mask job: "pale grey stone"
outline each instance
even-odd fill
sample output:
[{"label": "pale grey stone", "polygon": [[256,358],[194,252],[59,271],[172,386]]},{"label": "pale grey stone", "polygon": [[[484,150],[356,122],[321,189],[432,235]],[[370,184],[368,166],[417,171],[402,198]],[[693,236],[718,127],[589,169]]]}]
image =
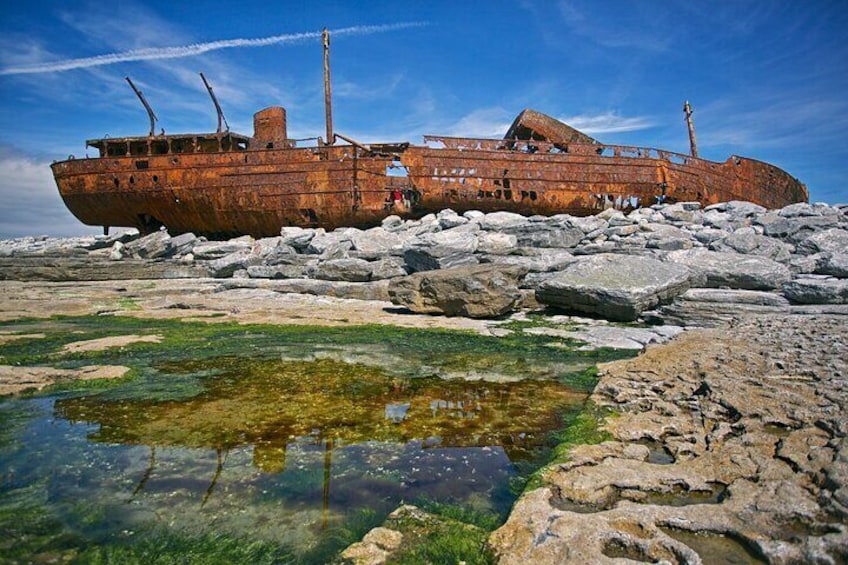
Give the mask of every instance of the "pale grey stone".
[{"label": "pale grey stone", "polygon": [[527,217],[515,213],[514,212],[495,212],[486,214],[478,220],[480,227],[485,230],[494,231],[502,231],[506,229],[524,225],[529,223]]},{"label": "pale grey stone", "polygon": [[199,241],[197,237],[191,232],[187,232],[170,238],[166,243],[167,247],[166,256],[181,256],[191,252],[193,248]]},{"label": "pale grey stone", "polygon": [[692,288],[676,298],[672,303],[661,306],[657,311],[645,314],[648,319],[661,321],[666,324],[701,327],[719,327],[746,316],[766,315],[787,313],[790,307],[789,302],[781,295],[770,292],[744,290]]},{"label": "pale grey stone", "polygon": [[246,269],[251,266],[259,265],[261,262],[261,257],[252,253],[252,248],[247,248],[229,254],[214,260],[208,261],[206,265],[213,277],[218,278],[222,278],[231,277],[237,270]]},{"label": "pale grey stone", "polygon": [[389,279],[407,275],[408,273],[404,267],[404,263],[402,259],[397,257],[387,257],[372,263],[372,268],[371,279],[376,280]]},{"label": "pale grey stone", "polygon": [[170,250],[168,243],[171,238],[167,232],[159,230],[133,241],[125,245],[122,251],[124,256],[131,256],[143,259],[154,259],[167,256]]},{"label": "pale grey stone", "polygon": [[536,291],[536,298],[540,303],[600,315],[612,320],[629,321],[637,319],[641,312],[686,291],[689,287],[690,270],[681,265],[664,263],[652,258],[605,254],[581,258],[539,285]]},{"label": "pale grey stone", "polygon": [[230,254],[241,251],[251,251],[253,243],[252,238],[250,240],[238,239],[220,242],[214,241],[197,244],[193,247],[192,252],[197,260],[211,260],[218,259]]},{"label": "pale grey stone", "polygon": [[697,276],[693,281],[693,286],[717,287],[726,287],[734,289],[763,290],[777,289],[791,278],[792,274],[786,266],[764,257],[731,253],[723,253],[700,249],[693,249],[682,251],[673,251],[666,256],[666,261],[687,266]]},{"label": "pale grey stone", "polygon": [[499,317],[515,308],[522,296],[517,284],[525,273],[524,268],[489,265],[475,265],[435,271],[423,272],[392,280],[388,289],[392,302],[419,313],[429,313],[480,318]]},{"label": "pale grey stone", "polygon": [[252,278],[275,279],[297,279],[306,277],[310,267],[303,265],[276,264],[272,265],[253,265],[246,268],[248,276]]},{"label": "pale grey stone", "polygon": [[479,253],[497,255],[506,255],[515,250],[518,245],[518,239],[515,235],[497,232],[483,232],[478,237],[478,245],[476,251]]},{"label": "pale grey stone", "polygon": [[794,247],[773,238],[759,235],[751,228],[743,228],[711,244],[709,249],[720,252],[735,252],[743,254],[751,254],[763,256],[779,262],[784,262],[790,260]]},{"label": "pale grey stone", "polygon": [[815,270],[815,274],[821,274],[830,275],[839,278],[848,278],[848,253],[841,253],[835,252],[833,253],[826,253],[822,254]]},{"label": "pale grey stone", "polygon": [[824,276],[807,275],[783,284],[783,295],[792,302],[799,304],[848,304],[848,280]]},{"label": "pale grey stone", "polygon": [[798,253],[812,254],[821,252],[840,253],[845,253],[848,249],[848,230],[837,228],[832,228],[813,234],[798,244]]},{"label": "pale grey stone", "polygon": [[366,260],[354,258],[338,258],[319,262],[309,273],[311,278],[334,281],[365,282],[371,280],[372,269],[372,264]]},{"label": "pale grey stone", "polygon": [[[288,245],[296,249],[302,250],[307,248],[312,239],[319,230],[311,228],[293,227],[285,227],[281,228],[281,244]],[[322,228],[321,233],[324,233]]]}]

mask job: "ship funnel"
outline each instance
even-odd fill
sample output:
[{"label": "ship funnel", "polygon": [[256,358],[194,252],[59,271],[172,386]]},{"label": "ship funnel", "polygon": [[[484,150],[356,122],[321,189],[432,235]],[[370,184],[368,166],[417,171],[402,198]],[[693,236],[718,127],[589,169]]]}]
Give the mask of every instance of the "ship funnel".
[{"label": "ship funnel", "polygon": [[286,112],[284,107],[274,106],[262,110],[254,114],[254,139],[260,148],[277,148],[286,147],[287,133]]}]

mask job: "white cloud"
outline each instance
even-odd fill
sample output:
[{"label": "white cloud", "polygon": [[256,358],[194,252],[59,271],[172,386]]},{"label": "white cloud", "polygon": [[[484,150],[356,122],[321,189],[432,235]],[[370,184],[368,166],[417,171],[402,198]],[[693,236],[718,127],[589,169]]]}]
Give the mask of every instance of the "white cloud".
[{"label": "white cloud", "polygon": [[[0,75],[48,73],[93,67],[131,61],[147,61],[188,57],[222,49],[242,47],[256,47],[280,44],[291,44],[320,39],[322,31],[314,31],[278,35],[261,38],[221,40],[173,47],[147,47],[89,57],[20,65],[0,68]],[[356,26],[331,30],[333,37],[363,35],[398,30],[426,25],[421,22],[401,22],[396,24]]]},{"label": "white cloud", "polygon": [[587,134],[618,133],[642,130],[650,128],[654,125],[648,118],[642,117],[627,117],[621,116],[614,112],[606,112],[601,114],[589,115],[584,114],[557,118],[561,121]]},{"label": "white cloud", "polygon": [[446,129],[445,135],[452,136],[477,138],[502,137],[506,132],[512,123],[514,118],[508,111],[501,107],[490,107],[476,110],[466,115]]},{"label": "white cloud", "polygon": [[0,213],[0,237],[7,238],[35,235],[67,236],[100,233],[100,228],[86,226],[73,217],[64,205],[54,181],[48,162],[28,158],[6,148],[0,147],[0,196],[4,205]]}]

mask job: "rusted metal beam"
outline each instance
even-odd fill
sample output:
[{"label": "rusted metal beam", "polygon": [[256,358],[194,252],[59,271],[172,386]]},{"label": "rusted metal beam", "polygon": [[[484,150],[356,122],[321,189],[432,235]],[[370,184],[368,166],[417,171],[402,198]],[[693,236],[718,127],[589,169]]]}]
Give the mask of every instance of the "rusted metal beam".
[{"label": "rusted metal beam", "polygon": [[684,104],[684,111],[686,118],[688,132],[690,144],[690,151],[692,156],[698,158],[698,153],[694,125],[692,118],[692,114],[693,112],[688,100]]},{"label": "rusted metal beam", "polygon": [[229,125],[226,121],[221,107],[215,95],[211,86],[202,72],[199,73],[199,74],[212,100],[216,110],[217,116],[217,129],[216,133],[222,133],[222,124],[226,124],[226,130],[229,131]]},{"label": "rusted metal beam", "polygon": [[324,28],[322,33],[323,51],[323,70],[324,88],[325,110],[326,132],[326,145],[333,145],[334,139],[332,117],[331,88],[329,52],[330,38],[328,29]]},{"label": "rusted metal beam", "polygon": [[143,94],[135,85],[128,76],[125,78],[143,105],[148,114],[150,125],[149,136],[152,137],[155,135],[155,123],[158,119]]}]

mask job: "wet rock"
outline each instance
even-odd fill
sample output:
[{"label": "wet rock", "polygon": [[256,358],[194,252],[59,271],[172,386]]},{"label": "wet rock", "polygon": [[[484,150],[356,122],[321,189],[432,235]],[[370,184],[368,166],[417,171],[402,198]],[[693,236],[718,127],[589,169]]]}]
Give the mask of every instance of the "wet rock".
[{"label": "wet rock", "polygon": [[581,258],[539,285],[536,291],[536,299],[543,304],[595,314],[615,321],[631,321],[637,319],[641,312],[686,291],[689,287],[690,271],[682,265],[671,264],[645,257],[603,254]]},{"label": "wet rock", "polygon": [[580,325],[572,329],[565,330],[554,328],[529,328],[524,330],[525,333],[537,335],[548,335],[585,343],[577,350],[595,350],[603,347],[617,349],[623,349],[640,351],[644,349],[646,345],[653,343],[663,343],[682,332],[684,328],[677,326],[658,326],[654,328],[635,328],[613,325],[593,325]]},{"label": "wet rock", "polygon": [[[748,547],[770,562],[841,562],[848,544],[841,490],[848,479],[848,442],[844,438],[840,405],[845,403],[845,364],[839,344],[847,337],[843,316],[804,316],[782,314],[757,317],[718,331],[687,332],[669,345],[649,348],[644,355],[628,361],[605,364],[591,401],[617,414],[601,423],[611,441],[571,448],[565,462],[551,466],[544,475],[544,487],[523,494],[508,519],[488,540],[500,563],[601,563],[624,557],[642,562],[699,562],[714,558],[723,562],[752,562]],[[643,442],[672,456],[659,465],[626,448]],[[728,545],[718,534],[724,534],[741,543]]]},{"label": "wet rock", "polygon": [[392,302],[408,308],[414,312],[481,318],[498,317],[512,310],[519,302],[521,295],[517,284],[527,271],[518,267],[506,267],[491,265],[474,265],[419,273],[392,280],[388,290]]},{"label": "wet rock", "polygon": [[784,296],[790,301],[797,304],[848,304],[848,279],[841,279],[820,275],[804,275],[785,283],[782,288]]},{"label": "wet rock", "polygon": [[692,285],[715,288],[726,287],[734,289],[761,290],[769,290],[778,289],[792,277],[788,267],[764,257],[731,253],[723,253],[700,249],[673,251],[665,258],[668,262],[686,265],[697,276]]}]

